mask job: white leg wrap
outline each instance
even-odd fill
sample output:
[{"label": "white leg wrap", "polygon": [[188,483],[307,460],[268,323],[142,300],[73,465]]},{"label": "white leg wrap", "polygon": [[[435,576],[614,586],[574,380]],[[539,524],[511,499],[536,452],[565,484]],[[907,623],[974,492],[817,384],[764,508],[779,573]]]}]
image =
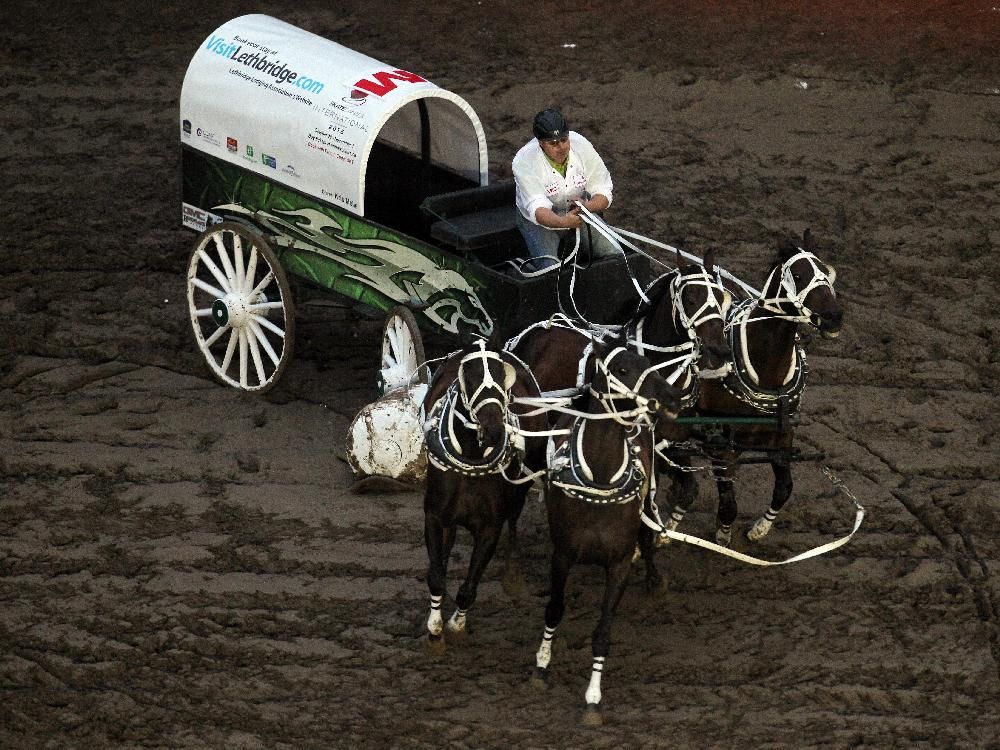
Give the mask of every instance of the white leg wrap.
[{"label": "white leg wrap", "polygon": [[604,662],[604,657],[595,657],[593,662],[592,671],[588,688],[585,695],[586,704],[595,706],[600,704],[602,698],[601,687],[601,681]]},{"label": "white leg wrap", "polygon": [[447,627],[450,632],[460,632],[465,630],[466,622],[466,617],[467,611],[465,610],[456,609],[447,624]]},{"label": "white leg wrap", "polygon": [[731,543],[732,531],[732,526],[719,526],[716,531],[715,538],[717,543],[721,545],[727,546]]},{"label": "white leg wrap", "polygon": [[543,669],[547,669],[551,659],[552,643],[555,631],[554,628],[545,627],[543,638],[539,648],[536,654],[536,667]]},{"label": "white leg wrap", "polygon": [[751,541],[759,541],[769,533],[773,525],[773,518],[769,519],[766,515],[756,521],[747,533],[747,538]]},{"label": "white leg wrap", "polygon": [[[686,509],[675,508],[668,519],[664,524],[665,528],[671,531],[675,531],[686,514]],[[669,544],[672,540],[666,534],[660,533],[656,539],[656,546],[659,547]]]},{"label": "white leg wrap", "polygon": [[442,596],[431,596],[431,608],[427,623],[427,629],[431,636],[441,636],[443,627],[443,620],[441,612],[441,608]]}]

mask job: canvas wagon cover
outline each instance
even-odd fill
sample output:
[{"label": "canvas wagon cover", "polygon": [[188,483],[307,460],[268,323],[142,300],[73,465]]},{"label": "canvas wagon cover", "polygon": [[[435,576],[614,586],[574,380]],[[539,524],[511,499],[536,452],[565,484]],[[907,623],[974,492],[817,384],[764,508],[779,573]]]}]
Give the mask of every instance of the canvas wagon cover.
[{"label": "canvas wagon cover", "polygon": [[487,184],[487,148],[482,125],[472,108],[463,99],[413,73],[393,67],[274,18],[257,14],[232,19],[215,30],[195,52],[185,76],[180,99],[181,140],[184,144],[364,216],[365,183],[368,158],[376,139],[418,156],[429,146],[430,162],[481,185]]}]

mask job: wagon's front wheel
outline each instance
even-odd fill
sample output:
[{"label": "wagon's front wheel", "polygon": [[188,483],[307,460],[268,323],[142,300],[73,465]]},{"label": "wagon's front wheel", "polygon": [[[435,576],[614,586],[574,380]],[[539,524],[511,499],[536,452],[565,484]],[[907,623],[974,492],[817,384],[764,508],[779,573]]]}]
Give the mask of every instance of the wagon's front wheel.
[{"label": "wagon's front wheel", "polygon": [[245,391],[264,392],[273,387],[284,371],[292,355],[294,332],[294,309],[288,280],[274,253],[262,237],[243,225],[233,222],[224,222],[207,228],[197,239],[190,260],[187,279],[187,296],[193,332],[198,346],[215,376],[228,385]]},{"label": "wagon's front wheel", "polygon": [[382,343],[382,358],[378,381],[379,391],[384,395],[403,386],[427,383],[429,379],[421,335],[415,318],[412,312],[404,306],[397,306],[391,312],[383,328]]}]

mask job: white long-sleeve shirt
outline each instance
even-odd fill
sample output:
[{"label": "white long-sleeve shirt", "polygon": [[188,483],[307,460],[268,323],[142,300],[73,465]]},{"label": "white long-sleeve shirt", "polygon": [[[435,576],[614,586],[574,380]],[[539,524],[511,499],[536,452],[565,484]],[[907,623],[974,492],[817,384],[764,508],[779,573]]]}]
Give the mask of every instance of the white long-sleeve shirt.
[{"label": "white long-sleeve shirt", "polygon": [[537,139],[533,138],[518,151],[512,162],[512,170],[515,181],[517,207],[523,217],[536,225],[535,213],[538,208],[548,208],[559,214],[566,213],[574,200],[580,199],[585,195],[604,195],[611,203],[613,186],[610,174],[601,158],[590,142],[577,132],[569,131],[570,147],[565,178],[549,163]]}]

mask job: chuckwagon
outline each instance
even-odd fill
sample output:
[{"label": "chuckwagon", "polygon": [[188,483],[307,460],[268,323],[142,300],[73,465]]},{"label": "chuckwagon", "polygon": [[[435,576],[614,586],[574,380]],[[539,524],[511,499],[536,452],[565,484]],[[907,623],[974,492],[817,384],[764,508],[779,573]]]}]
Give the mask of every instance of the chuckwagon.
[{"label": "chuckwagon", "polygon": [[[222,24],[197,49],[186,72],[180,99],[182,225],[197,232],[187,271],[187,298],[195,339],[211,371],[224,383],[244,391],[265,391],[276,385],[293,353],[296,296],[327,291],[388,314],[383,332],[381,377],[383,392],[421,377],[422,349],[419,328],[460,339],[511,333],[556,311],[570,282],[565,273],[523,274],[517,270],[526,250],[516,225],[513,181],[489,182],[487,140],[477,113],[464,99],[416,74],[384,63],[266,15],[245,15]],[[594,321],[612,314],[635,301],[634,285],[609,283],[609,274],[648,279],[648,259],[630,254],[573,266],[574,299],[594,301],[585,312]]]}]

